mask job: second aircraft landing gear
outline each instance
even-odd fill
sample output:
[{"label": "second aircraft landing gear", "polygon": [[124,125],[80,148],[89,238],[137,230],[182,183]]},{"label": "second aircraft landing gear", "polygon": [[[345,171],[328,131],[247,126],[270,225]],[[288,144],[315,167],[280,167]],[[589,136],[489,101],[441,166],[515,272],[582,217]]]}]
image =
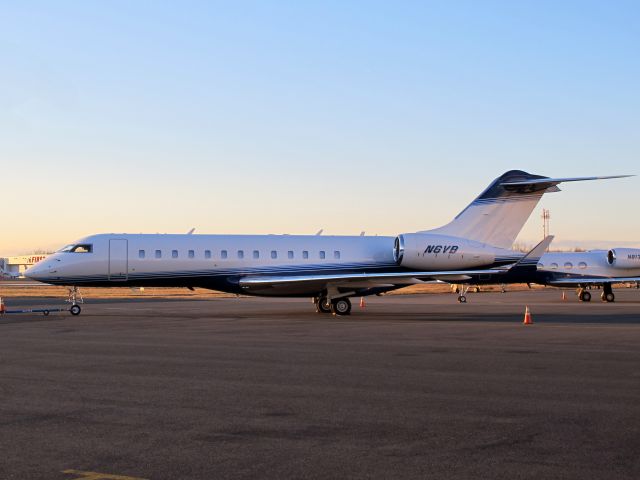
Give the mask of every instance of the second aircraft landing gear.
[{"label": "second aircraft landing gear", "polygon": [[460,303],[466,303],[467,301],[466,295],[469,290],[471,287],[468,285],[461,285],[460,287],[459,294],[457,300]]},{"label": "second aircraft landing gear", "polygon": [[590,302],[591,300],[591,294],[583,288],[579,288],[581,289],[578,289],[578,299],[583,302]]},{"label": "second aircraft landing gear", "polygon": [[615,296],[612,290],[612,287],[610,283],[607,283],[603,285],[603,293],[602,291],[601,297],[602,301],[607,302],[614,302],[615,300]]}]

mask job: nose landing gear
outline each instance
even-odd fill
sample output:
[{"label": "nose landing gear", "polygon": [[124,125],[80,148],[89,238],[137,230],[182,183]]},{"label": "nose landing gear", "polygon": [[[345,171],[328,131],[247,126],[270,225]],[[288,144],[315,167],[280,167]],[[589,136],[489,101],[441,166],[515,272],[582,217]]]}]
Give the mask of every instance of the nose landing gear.
[{"label": "nose landing gear", "polygon": [[78,303],[84,303],[83,298],[77,286],[75,286],[68,289],[69,291],[67,302],[71,303],[70,312],[73,316],[78,316],[81,312],[81,308]]}]

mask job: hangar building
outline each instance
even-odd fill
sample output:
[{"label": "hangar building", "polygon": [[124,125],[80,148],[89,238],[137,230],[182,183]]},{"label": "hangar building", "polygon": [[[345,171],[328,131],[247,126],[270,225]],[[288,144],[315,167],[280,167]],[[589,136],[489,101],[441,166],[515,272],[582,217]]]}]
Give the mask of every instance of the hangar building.
[{"label": "hangar building", "polygon": [[48,254],[33,254],[31,255],[4,257],[0,257],[0,276],[18,278],[23,277],[26,269],[45,258]]}]

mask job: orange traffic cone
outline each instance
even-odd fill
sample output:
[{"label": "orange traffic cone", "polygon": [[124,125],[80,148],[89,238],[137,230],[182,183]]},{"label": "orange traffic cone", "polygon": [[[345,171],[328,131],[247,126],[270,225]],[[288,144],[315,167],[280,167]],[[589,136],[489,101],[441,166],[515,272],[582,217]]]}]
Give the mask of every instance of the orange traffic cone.
[{"label": "orange traffic cone", "polygon": [[365,308],[365,304],[364,297],[361,297],[359,306],[361,307],[359,308]]},{"label": "orange traffic cone", "polygon": [[1,297],[0,298],[0,315],[4,314],[5,312],[5,306],[3,301]]},{"label": "orange traffic cone", "polygon": [[526,307],[525,314],[523,324],[525,325],[529,325],[533,324],[533,323],[529,307],[527,305]]}]

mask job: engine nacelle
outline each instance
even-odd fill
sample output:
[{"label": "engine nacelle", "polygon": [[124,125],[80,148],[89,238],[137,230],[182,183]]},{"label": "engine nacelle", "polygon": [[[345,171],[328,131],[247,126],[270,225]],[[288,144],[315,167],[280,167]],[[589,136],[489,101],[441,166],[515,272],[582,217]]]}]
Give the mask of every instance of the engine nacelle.
[{"label": "engine nacelle", "polygon": [[620,248],[612,249],[607,252],[607,263],[615,268],[624,269],[640,269],[640,249]]},{"label": "engine nacelle", "polygon": [[410,233],[400,235],[395,239],[394,258],[397,264],[404,267],[422,270],[465,269],[491,265],[495,260],[495,252],[493,247],[477,242],[455,237],[431,234]]}]

